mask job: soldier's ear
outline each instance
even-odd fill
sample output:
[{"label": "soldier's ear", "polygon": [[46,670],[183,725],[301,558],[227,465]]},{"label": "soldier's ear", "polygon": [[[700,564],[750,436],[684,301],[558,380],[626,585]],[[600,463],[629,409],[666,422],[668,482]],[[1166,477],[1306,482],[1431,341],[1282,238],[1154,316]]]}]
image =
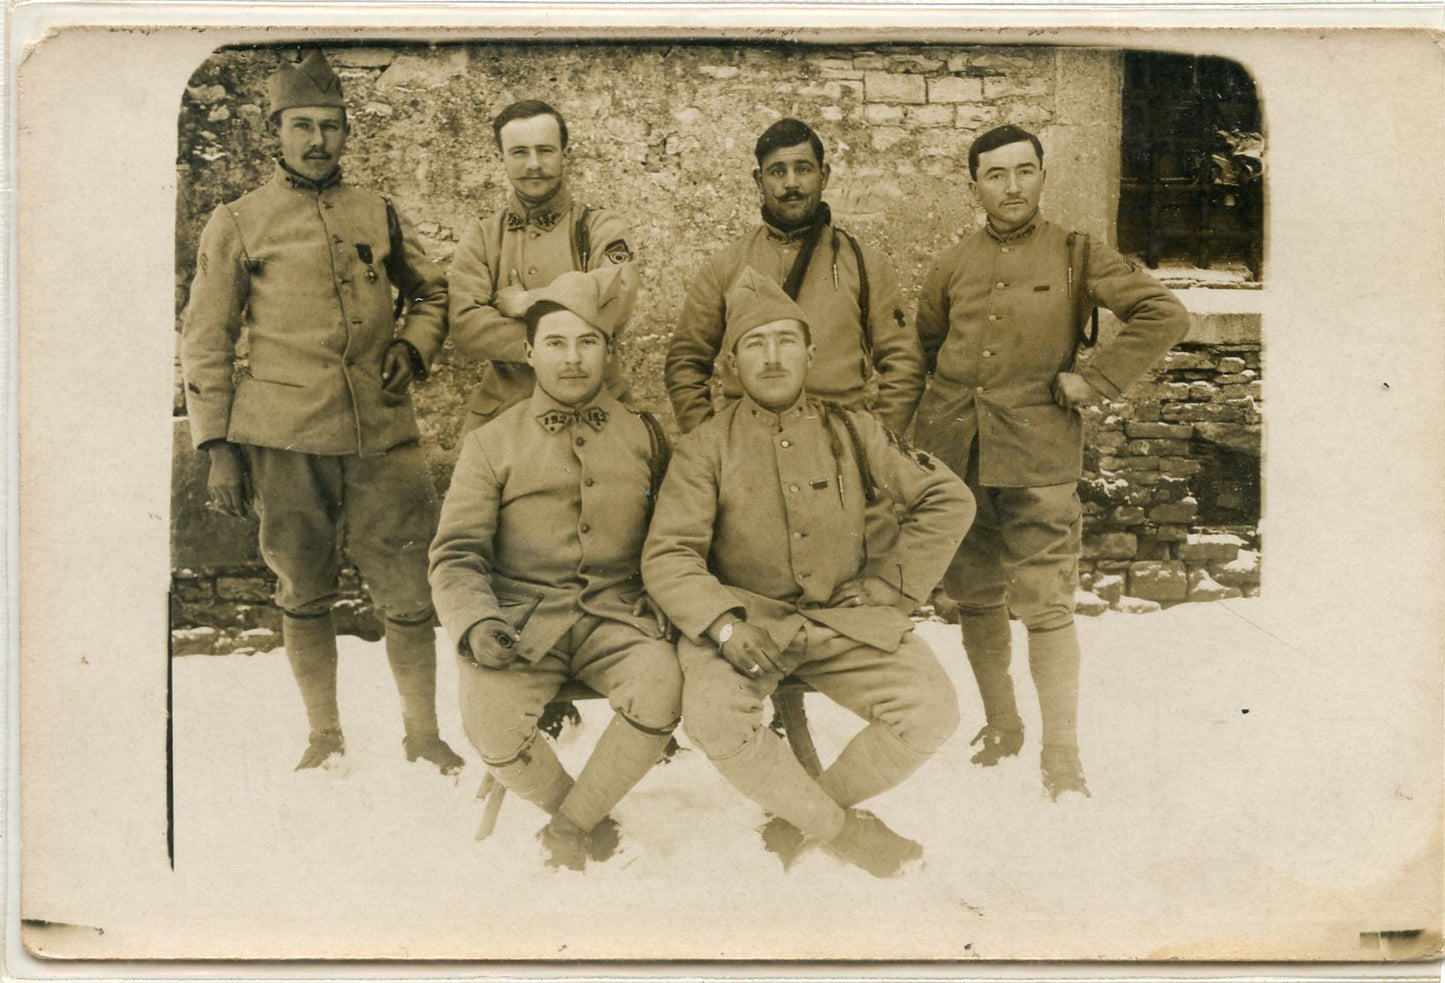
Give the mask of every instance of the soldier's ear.
[{"label": "soldier's ear", "polygon": [[820,190],[826,190],[831,171],[829,164],[823,164],[820,169],[821,179]]},{"label": "soldier's ear", "polygon": [[806,365],[810,367],[813,363],[816,351],[816,346],[812,344],[809,344],[806,349]]},{"label": "soldier's ear", "polygon": [[527,364],[535,367],[534,356],[534,349],[532,343],[524,341],[524,356]]},{"label": "soldier's ear", "polygon": [[756,185],[761,192],[763,189],[763,184],[761,178],[761,168],[755,168],[752,173],[753,179]]},{"label": "soldier's ear", "polygon": [[721,367],[726,371],[736,374],[737,368],[737,361],[735,351],[728,351],[720,355],[717,360]]}]

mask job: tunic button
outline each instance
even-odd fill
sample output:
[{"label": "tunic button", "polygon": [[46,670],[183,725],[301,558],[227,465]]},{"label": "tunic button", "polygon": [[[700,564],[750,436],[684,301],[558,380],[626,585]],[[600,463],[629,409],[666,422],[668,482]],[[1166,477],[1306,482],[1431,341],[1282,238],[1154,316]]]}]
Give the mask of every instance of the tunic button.
[{"label": "tunic button", "polygon": [[998,315],[994,314],[989,314],[987,319],[992,322],[998,320]]},{"label": "tunic button", "polygon": [[780,446],[787,448],[791,446],[790,440],[785,439],[780,440]]},{"label": "tunic button", "polygon": [[981,353],[983,358],[989,358],[994,357],[995,353],[989,350],[986,350]]},{"label": "tunic button", "polygon": [[583,482],[585,486],[590,487],[594,485],[595,483],[594,479],[588,476]]},{"label": "tunic button", "polygon": [[529,268],[528,273],[529,276],[535,276],[538,271],[534,266],[533,268]]},{"label": "tunic button", "polygon": [[333,234],[332,239],[333,243],[340,244],[343,240],[339,235]]},{"label": "tunic button", "polygon": [[788,489],[790,492],[795,493],[799,491],[799,486],[795,484],[791,484]]},{"label": "tunic button", "polygon": [[575,440],[575,444],[578,446],[583,446],[586,441],[584,437],[579,436]]},{"label": "tunic button", "polygon": [[1001,281],[996,284],[996,288],[1001,290],[1006,287],[1006,283]]},{"label": "tunic button", "polygon": [[981,386],[977,386],[979,387],[976,387],[976,392],[981,393],[985,392],[985,387]]},{"label": "tunic button", "polygon": [[1005,253],[1009,253],[1010,252],[1010,248],[1006,246],[1005,246],[1001,248],[1001,252]]},{"label": "tunic button", "polygon": [[590,532],[590,526],[585,523],[580,526],[580,530],[583,534]]},{"label": "tunic button", "polygon": [[794,532],[791,537],[796,540],[799,540],[804,537],[802,532]]}]

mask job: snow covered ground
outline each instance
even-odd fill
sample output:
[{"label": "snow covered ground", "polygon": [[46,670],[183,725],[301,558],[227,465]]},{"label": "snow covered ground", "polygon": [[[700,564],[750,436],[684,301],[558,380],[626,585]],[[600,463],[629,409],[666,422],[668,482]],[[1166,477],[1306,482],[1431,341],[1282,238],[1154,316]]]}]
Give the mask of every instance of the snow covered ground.
[{"label": "snow covered ground", "polygon": [[[305,721],[283,652],[175,661],[175,872],[169,893],[146,897],[143,915],[168,927],[157,955],[508,958],[823,958],[1362,957],[1359,932],[1423,928],[1420,912],[1439,912],[1439,890],[1439,776],[1410,767],[1419,714],[1395,714],[1368,680],[1381,667],[1297,651],[1275,637],[1258,600],[1238,600],[1079,620],[1083,649],[1081,745],[1093,798],[1054,805],[1042,791],[1037,771],[1037,708],[1017,624],[1015,675],[1030,740],[1022,755],[988,771],[969,764],[968,742],[983,720],[955,626],[928,622],[919,628],[955,676],[965,716],[959,733],[919,774],[870,805],[897,830],[925,844],[925,863],[902,878],[882,882],[814,850],[788,874],[760,844],[761,812],[727,786],[701,753],[690,749],[651,773],[614,813],[624,827],[624,851],[581,874],[546,870],[533,836],[545,819],[532,805],[509,798],[491,839],[475,843],[482,769],[455,712],[456,667],[439,632],[442,733],[470,763],[458,779],[403,760],[399,708],[381,644],[343,638],[339,692],[348,748],[342,768],[299,774],[291,770],[305,742]],[[860,724],[815,694],[807,699],[813,732],[826,762]],[[575,771],[606,721],[606,704],[591,700],[561,742],[562,760]]]}]

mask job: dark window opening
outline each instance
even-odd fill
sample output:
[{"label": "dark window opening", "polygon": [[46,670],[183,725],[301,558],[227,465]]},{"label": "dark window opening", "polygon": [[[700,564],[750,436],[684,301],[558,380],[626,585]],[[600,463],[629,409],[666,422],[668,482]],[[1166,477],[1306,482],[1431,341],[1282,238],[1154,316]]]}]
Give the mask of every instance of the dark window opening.
[{"label": "dark window opening", "polygon": [[1261,506],[1261,464],[1257,449],[1241,450],[1204,440],[1195,440],[1190,456],[1202,464],[1203,470],[1191,482],[1191,492],[1198,502],[1197,524],[1205,526],[1228,525],[1253,525],[1257,523]]},{"label": "dark window opening", "polygon": [[1124,70],[1120,197],[1118,231],[1120,250],[1143,258],[1150,268],[1179,264],[1204,269],[1237,269],[1251,280],[1260,280],[1263,247],[1264,145],[1260,110],[1253,80],[1242,66],[1228,59],[1147,52],[1126,52]]}]

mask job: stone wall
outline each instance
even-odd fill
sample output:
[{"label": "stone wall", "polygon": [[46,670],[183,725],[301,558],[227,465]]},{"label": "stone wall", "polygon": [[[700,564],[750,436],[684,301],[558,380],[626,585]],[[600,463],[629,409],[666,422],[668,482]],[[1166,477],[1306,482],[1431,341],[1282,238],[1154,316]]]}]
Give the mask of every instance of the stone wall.
[{"label": "stone wall", "polygon": [[[965,149],[978,132],[1006,121],[1037,130],[1046,147],[1050,183],[1043,203],[1051,219],[1113,241],[1117,203],[1122,52],[1113,50],[1030,46],[839,46],[672,44],[477,44],[326,46],[327,55],[343,80],[353,130],[344,164],[349,180],[387,192],[416,224],[429,253],[445,265],[467,220],[499,208],[507,189],[488,121],[505,103],[538,97],[555,105],[569,120],[573,189],[581,200],[616,208],[630,218],[643,286],[639,308],[619,341],[619,354],[644,405],[671,420],[661,380],[663,356],[687,281],[704,255],[755,225],[758,206],[751,149],[758,133],[782,115],[812,122],[824,141],[833,175],[826,195],[837,221],[891,256],[911,321],[919,286],[934,256],[982,219],[968,189]],[[274,146],[264,120],[264,80],[294,47],[219,51],[197,69],[179,102],[176,311],[183,309],[200,228],[215,205],[238,196],[268,178]],[[230,625],[231,635],[275,623],[260,604],[265,576],[254,544],[254,525],[205,513],[204,463],[191,449],[177,384],[172,560],[177,576],[172,622],[180,628]],[[478,370],[445,350],[427,383],[413,389],[427,452],[440,490],[449,480],[464,394]],[[1090,530],[1136,536],[1145,562],[1156,562],[1154,519],[1131,525],[1106,493],[1090,494]],[[1158,473],[1136,463],[1119,467],[1091,452],[1091,480],[1142,486]],[[1116,431],[1130,440],[1185,439],[1130,437],[1117,421],[1169,422],[1160,399],[1160,421],[1137,416],[1147,405],[1123,404],[1097,429],[1106,446]],[[1180,505],[1188,487],[1152,487],[1179,497],[1158,505]],[[1111,573],[1115,557],[1089,557],[1099,572]]]}]

